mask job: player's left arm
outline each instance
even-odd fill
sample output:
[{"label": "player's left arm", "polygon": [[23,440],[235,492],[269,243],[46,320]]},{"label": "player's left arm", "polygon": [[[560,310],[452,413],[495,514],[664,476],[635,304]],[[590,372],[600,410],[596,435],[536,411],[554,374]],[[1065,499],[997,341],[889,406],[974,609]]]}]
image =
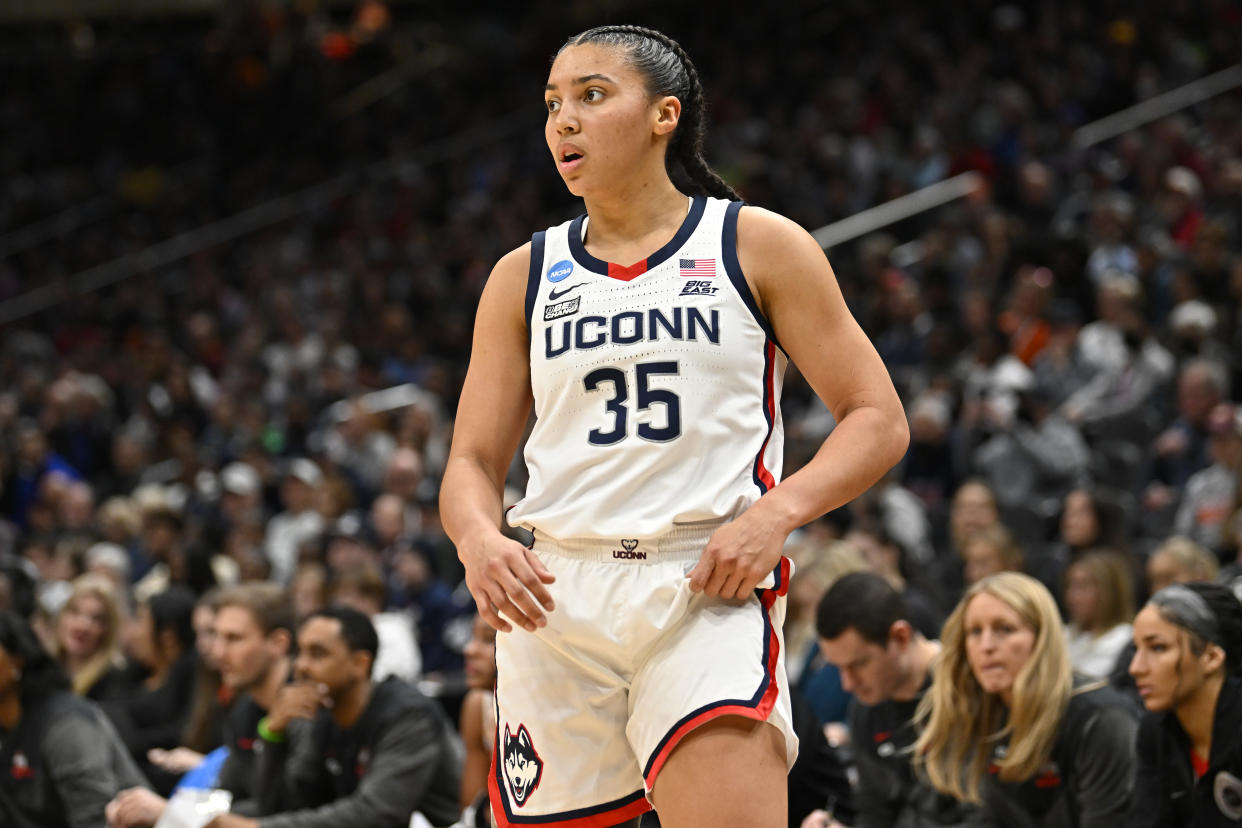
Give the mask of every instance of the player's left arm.
[{"label": "player's left arm", "polygon": [[835,417],[837,425],[808,464],[763,495],[748,511],[715,532],[691,576],[691,588],[722,597],[744,597],[776,566],[788,533],[861,494],[902,458],[909,443],[909,430],[904,410],[883,362],[847,307],[827,258],[810,234],[786,218],[756,207],[743,207],[738,220],[738,256],[741,268],[779,343]]}]

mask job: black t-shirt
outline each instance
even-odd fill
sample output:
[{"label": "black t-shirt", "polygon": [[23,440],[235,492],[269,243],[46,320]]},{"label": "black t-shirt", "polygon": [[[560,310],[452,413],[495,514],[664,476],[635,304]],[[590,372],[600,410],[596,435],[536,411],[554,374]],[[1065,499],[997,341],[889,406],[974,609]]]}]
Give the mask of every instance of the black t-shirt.
[{"label": "black t-shirt", "polygon": [[[1124,824],[1133,790],[1136,763],[1134,746],[1137,727],[1136,711],[1130,701],[1105,685],[1076,677],[1077,688],[1059,725],[1049,762],[1031,778],[1018,782],[1001,782],[994,763],[983,785],[984,808],[994,821],[1015,828],[1038,825],[1044,828],[1109,828]],[[1008,742],[998,745],[993,758],[1002,758]]]},{"label": "black t-shirt", "polygon": [[890,700],[871,707],[855,701],[850,710],[850,729],[858,773],[858,792],[856,802],[859,814],[855,826],[917,825],[921,826],[954,825],[963,821],[970,812],[970,808],[950,797],[940,794],[916,774],[911,763],[911,752],[918,735],[914,723],[914,714],[923,695],[930,686],[930,673],[917,696],[907,701]]},{"label": "black t-shirt", "polygon": [[1218,698],[1213,722],[1211,752],[1207,772],[1196,780],[1191,764],[1189,740],[1173,712],[1149,712],[1143,715],[1138,738],[1138,770],[1134,802],[1126,824],[1140,828],[1180,828],[1184,826],[1211,828],[1242,825],[1242,741],[1238,737],[1242,730],[1242,678],[1234,677],[1226,681]]},{"label": "black t-shirt", "polygon": [[257,755],[263,748],[263,744],[257,733],[258,722],[268,713],[248,694],[240,696],[227,713],[224,720],[224,744],[230,749],[219,775],[217,786],[233,793],[234,812],[251,813],[252,809],[244,805],[239,807],[238,803],[253,799],[256,794],[255,787]]}]

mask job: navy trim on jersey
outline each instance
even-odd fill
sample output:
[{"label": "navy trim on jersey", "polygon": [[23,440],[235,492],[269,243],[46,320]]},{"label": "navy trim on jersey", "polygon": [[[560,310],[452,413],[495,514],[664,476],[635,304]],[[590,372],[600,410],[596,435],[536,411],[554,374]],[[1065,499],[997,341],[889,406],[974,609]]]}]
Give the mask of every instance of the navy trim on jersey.
[{"label": "navy trim on jersey", "polygon": [[770,487],[764,478],[765,474],[774,481],[774,476],[764,463],[764,458],[774,430],[775,388],[775,369],[773,348],[778,346],[774,339],[764,345],[763,355],[764,357],[762,408],[767,427],[765,436],[752,466],[752,478],[761,495],[766,494]]},{"label": "navy trim on jersey", "polygon": [[[668,259],[685,244],[693,233],[702,217],[706,206],[706,198],[702,196],[694,196],[688,214],[672,239],[657,251],[646,258],[646,270],[650,271]],[[582,228],[587,215],[583,214],[574,219],[568,231],[568,241],[571,254],[575,261],[590,271],[602,275],[609,275],[609,263],[595,257],[588,252],[582,240]]]},{"label": "navy trim on jersey", "polygon": [[755,694],[749,699],[729,699],[712,702],[698,708],[679,719],[667,732],[652,752],[643,769],[644,780],[648,777],[656,760],[661,755],[669,741],[685,723],[713,709],[725,706],[743,706],[753,708],[757,708],[764,697],[773,678],[768,669],[771,647],[774,636],[769,610],[760,602],[758,607],[763,619],[763,651],[761,661],[763,668],[763,678]]},{"label": "navy trim on jersey", "polygon": [[732,202],[727,207],[723,222],[722,239],[722,258],[724,267],[730,281],[757,323],[771,341],[784,352],[769,322],[760,309],[744,276],[737,253],[737,229],[738,219],[743,202]]},{"label": "navy trim on jersey", "polygon": [[528,339],[531,335],[533,311],[536,301],[542,274],[546,231],[538,231],[532,236],[527,286],[525,296],[525,317]]}]

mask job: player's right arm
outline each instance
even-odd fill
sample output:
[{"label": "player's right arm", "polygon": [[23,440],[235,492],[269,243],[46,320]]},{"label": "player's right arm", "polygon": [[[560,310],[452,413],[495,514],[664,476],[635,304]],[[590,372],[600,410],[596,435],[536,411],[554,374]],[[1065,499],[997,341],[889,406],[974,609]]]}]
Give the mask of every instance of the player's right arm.
[{"label": "player's right arm", "polygon": [[529,549],[502,534],[503,490],[506,473],[520,442],[532,404],[528,339],[524,311],[530,252],[529,243],[500,259],[484,287],[476,316],[471,357],[458,408],[451,448],[442,483],[440,505],[443,526],[455,545],[466,572],[466,582],[482,618],[500,632],[512,630],[505,617],[531,631],[547,622],[543,614],[554,606],[545,585],[555,580]]}]

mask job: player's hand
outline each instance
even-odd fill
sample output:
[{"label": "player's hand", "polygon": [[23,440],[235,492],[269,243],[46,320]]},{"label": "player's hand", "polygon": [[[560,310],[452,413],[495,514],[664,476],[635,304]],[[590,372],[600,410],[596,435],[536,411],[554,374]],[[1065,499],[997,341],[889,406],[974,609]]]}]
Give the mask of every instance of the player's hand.
[{"label": "player's hand", "polygon": [[546,587],[556,579],[531,550],[498,532],[467,540],[459,546],[458,553],[466,572],[466,584],[475,601],[480,616],[491,626],[501,632],[511,632],[512,626],[504,617],[531,632],[546,625],[546,614],[556,607]]},{"label": "player's hand", "polygon": [[324,705],[328,690],[324,685],[311,682],[302,681],[282,686],[268,714],[266,728],[273,733],[283,733],[287,728],[290,721],[297,718],[312,719]]},{"label": "player's hand", "polygon": [[742,599],[747,597],[765,577],[773,571],[780,559],[788,532],[769,510],[763,508],[762,501],[755,504],[736,519],[720,527],[713,533],[698,562],[688,575],[692,591],[727,599]]},{"label": "player's hand", "polygon": [[164,798],[145,788],[131,788],[121,791],[105,808],[105,817],[110,828],[147,828],[157,822],[165,809],[167,802]]},{"label": "player's hand", "polygon": [[800,828],[844,828],[841,823],[832,818],[826,811],[817,809],[809,814],[802,822]]}]

